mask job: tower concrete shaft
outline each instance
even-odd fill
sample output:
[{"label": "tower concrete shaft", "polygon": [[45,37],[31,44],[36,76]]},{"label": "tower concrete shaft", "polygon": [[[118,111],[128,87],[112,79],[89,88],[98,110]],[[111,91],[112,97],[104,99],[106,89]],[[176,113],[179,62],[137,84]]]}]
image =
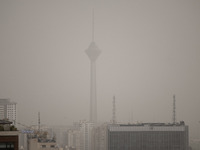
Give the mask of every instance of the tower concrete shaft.
[{"label": "tower concrete shaft", "polygon": [[95,61],[91,61],[91,73],[90,78],[91,76],[90,83],[90,121],[94,123],[98,122],[97,121],[97,104],[96,89],[96,65]]},{"label": "tower concrete shaft", "polygon": [[87,50],[85,51],[89,58],[91,62],[91,67],[90,74],[91,72],[90,79],[90,121],[94,123],[98,122],[97,121],[97,105],[96,88],[96,60],[100,54],[101,52],[96,45],[95,42],[92,42]]}]

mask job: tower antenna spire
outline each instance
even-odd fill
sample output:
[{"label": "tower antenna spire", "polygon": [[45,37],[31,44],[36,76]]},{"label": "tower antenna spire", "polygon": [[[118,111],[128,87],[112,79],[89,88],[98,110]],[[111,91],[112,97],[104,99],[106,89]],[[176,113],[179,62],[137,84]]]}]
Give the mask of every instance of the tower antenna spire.
[{"label": "tower antenna spire", "polygon": [[94,9],[93,7],[92,14],[92,41],[94,41]]},{"label": "tower antenna spire", "polygon": [[38,112],[38,130],[40,133],[40,112]]}]

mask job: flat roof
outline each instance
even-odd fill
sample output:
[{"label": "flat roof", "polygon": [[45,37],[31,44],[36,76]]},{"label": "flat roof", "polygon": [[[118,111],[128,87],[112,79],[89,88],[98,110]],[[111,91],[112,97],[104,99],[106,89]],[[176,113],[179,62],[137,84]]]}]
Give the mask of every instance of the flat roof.
[{"label": "flat roof", "polygon": [[7,124],[11,124],[13,123],[7,120],[0,120],[0,123],[1,125],[4,124],[2,125]]},{"label": "flat roof", "polygon": [[187,127],[183,121],[179,123],[166,123],[168,124],[164,123],[146,123],[130,124],[111,124],[108,126],[108,130],[111,131],[183,131],[187,130],[188,126]]},{"label": "flat roof", "polygon": [[15,102],[10,101],[10,99],[9,99],[0,99],[0,104],[18,104]]},{"label": "flat roof", "polygon": [[19,131],[0,131],[0,136],[18,136],[19,135]]},{"label": "flat roof", "polygon": [[118,124],[116,125],[123,126],[185,126],[185,125],[184,121],[179,121],[181,122],[171,123],[139,123],[133,124],[135,123],[131,124],[129,123],[127,124]]}]

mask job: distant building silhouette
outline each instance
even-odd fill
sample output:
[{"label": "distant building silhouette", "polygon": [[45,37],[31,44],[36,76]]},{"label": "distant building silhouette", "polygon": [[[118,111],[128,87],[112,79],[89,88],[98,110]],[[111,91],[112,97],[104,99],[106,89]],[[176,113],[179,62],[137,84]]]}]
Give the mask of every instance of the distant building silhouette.
[{"label": "distant building silhouette", "polygon": [[81,141],[80,143],[81,139],[81,133],[79,129],[69,129],[67,132],[67,145],[68,149],[72,148],[76,150],[81,150]]},{"label": "distant building silhouette", "polygon": [[95,126],[92,131],[92,149],[95,150],[107,150],[107,131],[108,123],[104,123],[101,125]]},{"label": "distant building silhouette", "polygon": [[68,130],[67,135],[67,147],[69,148],[73,148],[77,150],[94,150],[92,146],[93,146],[93,138],[94,123],[84,120],[82,120],[78,123],[74,124],[74,125],[75,126]]}]

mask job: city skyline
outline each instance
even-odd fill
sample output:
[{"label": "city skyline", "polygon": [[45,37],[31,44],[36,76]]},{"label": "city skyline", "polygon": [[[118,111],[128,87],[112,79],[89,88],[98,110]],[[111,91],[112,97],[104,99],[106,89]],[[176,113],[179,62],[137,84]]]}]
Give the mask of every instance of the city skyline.
[{"label": "city skyline", "polygon": [[73,2],[67,1],[28,1],[22,3],[18,1],[0,1],[0,18],[1,22],[0,31],[0,68],[1,72],[0,77],[0,98],[8,98],[18,103],[18,116],[19,121],[25,124],[37,124],[37,113],[41,111],[41,122],[44,124],[71,124],[72,122],[84,119],[89,120],[90,88],[90,71],[88,59],[85,55],[84,50],[91,41],[91,10],[95,8],[95,41],[103,52],[96,63],[98,106],[98,120],[101,122],[112,120],[112,96],[116,96],[116,110],[117,121],[122,122],[171,122],[173,109],[173,95],[176,94],[176,121],[184,120],[189,126],[191,136],[198,137],[199,133],[196,132],[200,127],[198,115],[200,111],[199,107],[200,103],[200,71],[199,67],[200,61],[200,47],[199,43],[200,35],[199,27],[200,2],[195,0],[193,1],[180,0],[176,1],[138,1],[140,0],[130,1],[80,1]]}]

